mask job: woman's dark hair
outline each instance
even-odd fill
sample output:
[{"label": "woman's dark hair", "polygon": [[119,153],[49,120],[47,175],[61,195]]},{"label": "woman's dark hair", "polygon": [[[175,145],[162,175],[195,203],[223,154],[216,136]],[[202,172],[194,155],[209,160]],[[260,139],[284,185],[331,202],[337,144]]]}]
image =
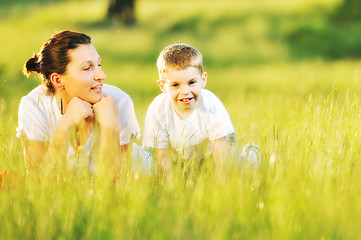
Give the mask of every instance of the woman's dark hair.
[{"label": "woman's dark hair", "polygon": [[42,82],[47,88],[49,93],[54,93],[55,91],[49,77],[53,73],[63,74],[66,70],[66,67],[70,61],[69,50],[77,48],[81,44],[91,44],[91,38],[85,34],[71,31],[62,31],[50,37],[43,45],[39,53],[34,55],[26,61],[23,70],[23,72],[28,78],[31,73],[37,73],[41,76]]}]

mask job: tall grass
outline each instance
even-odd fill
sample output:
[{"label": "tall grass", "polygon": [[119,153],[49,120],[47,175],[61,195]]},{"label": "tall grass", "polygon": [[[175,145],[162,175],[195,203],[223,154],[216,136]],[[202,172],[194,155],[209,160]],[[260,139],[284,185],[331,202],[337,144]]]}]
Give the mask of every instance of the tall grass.
[{"label": "tall grass", "polygon": [[[283,32],[299,24],[299,18],[293,22],[288,16],[294,14],[305,14],[316,6],[330,10],[337,1],[276,1],[279,7],[271,6],[266,2],[226,1],[220,7],[218,1],[171,1],[143,1],[137,3],[137,27],[128,29],[103,19],[106,7],[102,1],[47,1],[22,5],[7,5],[9,12],[0,19],[2,57],[0,63],[0,171],[6,169],[8,174],[3,178],[0,189],[0,239],[135,239],[359,239],[361,207],[361,167],[359,161],[361,152],[360,127],[360,80],[358,72],[361,62],[348,60],[330,62],[317,58],[306,61],[292,59],[286,44],[271,34],[273,28],[269,16],[276,16]],[[227,108],[235,128],[239,147],[248,142],[257,143],[261,148],[262,162],[259,170],[245,164],[238,168],[232,159],[223,174],[217,174],[209,158],[202,167],[185,172],[178,168],[165,180],[159,180],[155,174],[147,175],[126,168],[114,184],[101,176],[91,177],[87,170],[80,169],[55,176],[35,176],[26,172],[20,140],[15,137],[17,122],[17,107],[21,97],[38,84],[36,78],[25,79],[21,74],[22,63],[36,51],[49,35],[61,29],[71,29],[85,32],[92,36],[95,45],[102,58],[103,68],[108,77],[107,81],[125,90],[134,100],[137,117],[142,127],[147,106],[160,91],[156,85],[157,73],[155,63],[157,55],[165,45],[174,42],[188,42],[203,52],[208,79],[207,87],[219,97]],[[183,14],[173,14],[176,8]]]}]

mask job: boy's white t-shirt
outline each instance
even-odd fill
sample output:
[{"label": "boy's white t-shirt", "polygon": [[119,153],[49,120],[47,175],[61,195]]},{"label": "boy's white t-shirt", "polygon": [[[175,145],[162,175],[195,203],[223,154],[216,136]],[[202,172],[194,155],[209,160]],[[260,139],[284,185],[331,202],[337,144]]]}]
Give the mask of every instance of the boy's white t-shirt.
[{"label": "boy's white t-shirt", "polygon": [[190,156],[192,147],[207,140],[212,141],[229,135],[235,132],[227,111],[219,99],[209,90],[201,89],[201,98],[191,115],[185,119],[180,119],[176,113],[167,95],[163,93],[157,96],[149,106],[146,116],[142,143],[145,148],[152,148],[165,149],[169,147],[175,150],[184,157]]},{"label": "boy's white t-shirt", "polygon": [[[62,116],[56,102],[55,94],[46,94],[46,88],[43,84],[34,89],[27,95],[22,98],[19,106],[18,115],[18,124],[16,137],[20,137],[22,129],[29,140],[44,141],[49,141],[53,135],[58,122]],[[120,89],[112,85],[104,84],[102,90],[104,95],[111,95],[115,100],[119,109],[119,121],[120,127],[119,144],[124,145],[130,142],[131,135],[138,138],[140,135],[140,128],[136,117],[132,100],[129,95]],[[86,141],[83,147],[83,151],[85,155],[89,155],[94,143],[93,125],[91,125]],[[74,149],[70,145],[68,154],[73,155]]]}]

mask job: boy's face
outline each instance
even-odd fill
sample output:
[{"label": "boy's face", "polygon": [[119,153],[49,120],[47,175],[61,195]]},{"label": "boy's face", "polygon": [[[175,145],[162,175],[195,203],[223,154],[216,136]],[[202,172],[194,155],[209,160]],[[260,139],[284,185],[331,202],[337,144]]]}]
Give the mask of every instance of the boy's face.
[{"label": "boy's face", "polygon": [[189,116],[192,112],[196,106],[198,102],[201,97],[201,89],[206,85],[207,79],[207,73],[200,74],[199,70],[194,67],[189,67],[183,70],[175,70],[171,69],[167,71],[165,80],[158,80],[157,82],[162,91],[167,94],[171,102],[174,109],[180,118],[183,119]]}]

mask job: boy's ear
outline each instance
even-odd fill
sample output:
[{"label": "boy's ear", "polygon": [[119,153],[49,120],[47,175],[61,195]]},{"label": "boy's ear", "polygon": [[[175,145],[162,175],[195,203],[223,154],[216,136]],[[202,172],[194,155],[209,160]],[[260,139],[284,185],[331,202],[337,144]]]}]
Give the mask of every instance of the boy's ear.
[{"label": "boy's ear", "polygon": [[206,85],[207,81],[207,72],[204,72],[202,75],[202,87],[203,89]]},{"label": "boy's ear", "polygon": [[165,86],[165,81],[163,80],[157,80],[157,83],[159,87],[163,93],[166,93]]},{"label": "boy's ear", "polygon": [[62,89],[64,88],[64,84],[62,80],[61,75],[57,73],[52,73],[50,76],[50,80],[52,84],[55,87],[53,88]]}]

